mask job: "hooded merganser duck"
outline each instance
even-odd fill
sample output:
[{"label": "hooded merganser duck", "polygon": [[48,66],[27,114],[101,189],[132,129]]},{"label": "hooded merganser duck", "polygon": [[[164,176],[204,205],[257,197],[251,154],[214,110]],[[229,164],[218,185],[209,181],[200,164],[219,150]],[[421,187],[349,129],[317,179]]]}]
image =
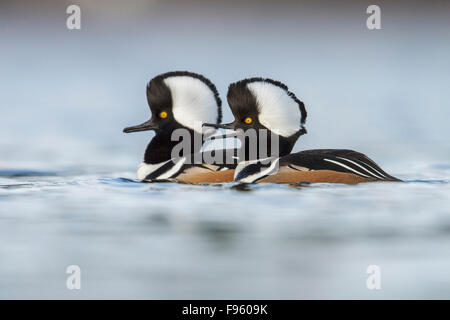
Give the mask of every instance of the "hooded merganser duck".
[{"label": "hooded merganser duck", "polygon": [[276,134],[279,139],[280,152],[279,156],[255,159],[246,159],[238,164],[235,170],[234,180],[243,183],[269,182],[274,183],[336,183],[353,184],[372,181],[401,181],[388,174],[364,154],[352,150],[328,149],[307,150],[291,154],[285,154],[287,150],[291,151],[298,137],[307,132],[303,126],[307,112],[295,106],[291,101],[298,101],[294,94],[288,91],[288,87],[280,82],[269,79],[259,78],[252,78],[239,81],[230,85],[227,96],[229,104],[236,120],[232,123],[225,125],[204,124],[204,125],[219,128],[250,130],[251,129],[266,129]]},{"label": "hooded merganser duck", "polygon": [[[139,125],[125,128],[123,132],[127,133],[140,131],[155,130],[155,135],[146,148],[143,161],[139,166],[137,173],[137,178],[142,181],[152,181],[165,180],[192,183],[233,181],[235,165],[218,165],[195,162],[195,156],[200,153],[204,140],[216,130],[203,131],[202,124],[206,122],[220,123],[222,118],[221,101],[216,88],[212,82],[203,76],[195,73],[184,71],[176,71],[158,75],[149,82],[146,89],[147,99],[152,115],[151,119]],[[180,150],[177,157],[173,157],[173,152],[180,142],[172,140],[177,129],[186,129],[189,148]]]},{"label": "hooded merganser duck", "polygon": [[[278,157],[290,154],[296,142],[300,136],[306,133],[305,124],[307,116],[305,105],[282,83],[271,79],[251,78],[230,85],[228,90],[227,99],[235,119],[232,123],[225,124],[203,123],[205,127],[221,128],[236,131],[232,133],[208,138],[209,139],[236,137],[241,141],[241,147],[236,150],[236,157],[238,162],[256,160],[263,155],[270,155],[275,153]],[[255,135],[249,135],[250,128],[254,130]],[[252,137],[256,138],[251,142]]]}]

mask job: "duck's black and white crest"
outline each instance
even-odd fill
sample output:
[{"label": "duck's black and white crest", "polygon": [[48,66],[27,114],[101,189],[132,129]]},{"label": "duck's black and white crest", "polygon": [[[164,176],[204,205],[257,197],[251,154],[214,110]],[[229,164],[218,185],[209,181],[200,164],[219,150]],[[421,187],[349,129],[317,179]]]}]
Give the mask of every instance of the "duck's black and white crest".
[{"label": "duck's black and white crest", "polygon": [[182,125],[198,132],[202,131],[201,124],[207,122],[211,122],[220,123],[222,118],[221,101],[217,90],[215,86],[210,80],[199,74],[186,71],[176,71],[162,74],[152,79],[147,87],[147,97],[149,105],[153,113],[157,113],[162,110],[170,108],[174,119]]},{"label": "duck's black and white crest", "polygon": [[271,131],[283,137],[288,137],[300,133],[306,133],[304,126],[306,120],[307,114],[304,104],[291,92],[285,84],[271,79],[263,78],[250,78],[231,84],[229,87],[227,98],[234,115],[238,117],[244,117],[248,114],[257,114],[259,123]]}]

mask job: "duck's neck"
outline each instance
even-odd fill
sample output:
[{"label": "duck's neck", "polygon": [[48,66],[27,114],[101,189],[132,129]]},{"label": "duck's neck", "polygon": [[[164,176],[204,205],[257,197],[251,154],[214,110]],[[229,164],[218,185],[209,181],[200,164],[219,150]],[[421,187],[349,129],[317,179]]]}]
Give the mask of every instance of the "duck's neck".
[{"label": "duck's neck", "polygon": [[[151,164],[155,164],[163,162],[172,159],[173,154],[172,153],[174,147],[181,143],[188,143],[184,149],[183,147],[181,155],[178,152],[177,156],[187,156],[194,153],[200,151],[202,138],[197,135],[200,135],[192,130],[188,129],[189,133],[188,135],[185,135],[177,141],[172,141],[172,135],[173,131],[157,131],[154,137],[150,142],[147,147],[145,151],[144,158],[144,163]],[[200,138],[200,144],[198,141],[194,142],[195,134],[199,140]],[[185,138],[189,140],[188,142],[184,140]]]},{"label": "duck's neck", "polygon": [[[245,150],[245,154],[240,156],[246,161],[251,160],[255,160],[270,157],[281,157],[290,154],[294,146],[298,136],[292,136],[287,138],[274,134],[269,133],[267,137],[261,136],[258,137],[256,146],[252,144],[252,139],[244,136],[245,142],[241,148],[241,152]],[[255,146],[257,151],[255,155],[255,153]],[[264,138],[264,141],[260,140]]]}]

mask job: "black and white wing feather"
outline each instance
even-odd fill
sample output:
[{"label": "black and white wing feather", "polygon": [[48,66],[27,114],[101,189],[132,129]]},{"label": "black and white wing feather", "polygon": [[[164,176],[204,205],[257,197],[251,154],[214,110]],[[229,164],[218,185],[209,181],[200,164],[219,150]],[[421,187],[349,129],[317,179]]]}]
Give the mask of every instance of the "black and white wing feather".
[{"label": "black and white wing feather", "polygon": [[316,149],[314,150],[307,150],[285,156],[280,159],[280,166],[286,165],[303,167],[312,170],[330,170],[347,173],[352,173],[364,178],[382,181],[398,181],[400,180],[388,174],[383,170],[372,160],[363,154],[352,150],[342,149]]}]

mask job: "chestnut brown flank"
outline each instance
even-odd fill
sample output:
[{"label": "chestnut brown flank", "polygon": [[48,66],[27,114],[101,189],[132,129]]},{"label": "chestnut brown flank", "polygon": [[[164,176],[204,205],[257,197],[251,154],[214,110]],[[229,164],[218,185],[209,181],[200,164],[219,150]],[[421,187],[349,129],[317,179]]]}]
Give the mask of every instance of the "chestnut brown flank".
[{"label": "chestnut brown flank", "polygon": [[196,183],[213,183],[232,182],[234,179],[234,175],[235,169],[229,169],[222,171],[216,171],[200,173],[181,175],[176,178],[177,182],[191,183],[195,184]]},{"label": "chestnut brown flank", "polygon": [[300,171],[287,170],[283,172],[279,172],[275,175],[269,176],[258,181],[260,183],[297,183],[301,182],[318,183],[331,183],[354,184],[365,182],[375,181],[375,179],[370,179],[358,176],[356,174],[339,172],[331,170],[322,170]]}]

